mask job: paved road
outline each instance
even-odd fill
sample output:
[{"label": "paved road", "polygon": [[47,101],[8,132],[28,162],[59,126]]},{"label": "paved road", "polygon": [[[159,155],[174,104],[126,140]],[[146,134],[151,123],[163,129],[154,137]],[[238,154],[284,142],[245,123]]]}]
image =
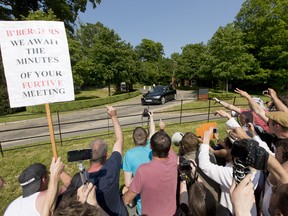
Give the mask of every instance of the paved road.
[{"label": "paved road", "polygon": [[[99,108],[84,109],[80,111],[68,113],[61,115],[60,113],[61,130],[62,138],[68,137],[107,130],[107,126],[112,127],[112,125],[107,115],[106,109],[104,106]],[[40,118],[36,119],[31,119],[17,122],[13,122],[0,125],[0,131],[1,143],[4,150],[7,147],[23,145],[41,141],[45,141],[49,142],[49,131],[46,118]],[[116,108],[120,123],[123,127],[137,125],[146,124],[147,119],[142,117],[143,109],[147,106],[141,106],[140,101],[140,96],[124,101],[113,104]],[[183,91],[177,91],[177,97],[178,97],[176,101],[171,101],[163,105],[149,106],[149,109],[155,113],[155,120],[172,118],[166,121],[175,121],[179,122],[179,118],[175,120],[175,118],[179,117],[179,113],[160,112],[164,109],[180,104],[180,99],[185,99],[184,103],[190,102],[191,100],[195,100],[195,96],[192,95]],[[55,138],[58,139],[59,135],[58,118],[54,114],[53,118]],[[203,120],[208,116],[193,116],[185,119],[187,121]]]}]

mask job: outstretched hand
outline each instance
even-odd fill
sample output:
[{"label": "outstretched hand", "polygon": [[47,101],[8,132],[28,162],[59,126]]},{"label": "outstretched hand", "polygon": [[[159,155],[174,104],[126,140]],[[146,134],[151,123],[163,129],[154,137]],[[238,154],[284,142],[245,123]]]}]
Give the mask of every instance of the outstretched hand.
[{"label": "outstretched hand", "polygon": [[94,206],[97,205],[96,195],[95,191],[95,187],[91,182],[87,185],[82,185],[82,186],[78,188],[77,193],[77,198],[81,203],[85,203],[86,202],[89,204]]},{"label": "outstretched hand", "polygon": [[115,108],[111,106],[106,106],[107,110],[107,112],[110,117],[117,116],[117,112]]},{"label": "outstretched hand", "polygon": [[165,128],[165,124],[162,119],[160,119],[159,124],[159,126],[160,130],[164,130]]},{"label": "outstretched hand", "polygon": [[268,90],[268,96],[271,98],[276,98],[277,96],[277,94],[275,90],[271,88],[266,89]]},{"label": "outstretched hand", "polygon": [[250,96],[247,92],[242,90],[238,88],[237,88],[233,91],[239,94],[243,97],[248,98]]},{"label": "outstretched hand", "polygon": [[61,161],[61,157],[58,157],[56,161],[54,157],[53,156],[52,161],[50,166],[50,170],[51,176],[55,176],[57,177],[58,175],[58,178],[63,171],[64,167],[63,161],[62,163]]},{"label": "outstretched hand", "polygon": [[204,132],[203,140],[203,144],[208,144],[209,146],[210,142],[213,132],[213,127],[210,127],[209,129]]},{"label": "outstretched hand", "polygon": [[223,110],[219,110],[214,113],[215,116],[218,115],[222,117],[226,117],[228,120],[232,118],[231,114],[230,114],[227,112]]},{"label": "outstretched hand", "polygon": [[239,212],[240,214],[238,215],[249,215],[255,201],[254,193],[253,184],[251,181],[252,174],[247,174],[243,180],[236,186],[236,182],[234,180],[230,190],[230,194],[232,202],[236,214],[237,216]]}]

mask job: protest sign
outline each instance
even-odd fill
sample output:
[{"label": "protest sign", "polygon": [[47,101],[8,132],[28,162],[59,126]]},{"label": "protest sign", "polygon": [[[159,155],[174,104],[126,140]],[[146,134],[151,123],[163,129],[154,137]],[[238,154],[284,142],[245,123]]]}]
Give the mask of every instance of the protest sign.
[{"label": "protest sign", "polygon": [[[215,122],[210,122],[202,124],[201,124],[199,128],[196,128],[196,135],[202,137],[200,138],[204,138],[204,133],[207,129],[208,131],[210,127],[216,128],[217,127],[217,123]],[[212,140],[213,136],[213,134],[211,137]]]},{"label": "protest sign", "polygon": [[10,108],[35,105],[49,103],[74,100],[74,89],[67,38],[63,22],[51,21],[0,21],[0,38],[1,50],[10,104]]}]

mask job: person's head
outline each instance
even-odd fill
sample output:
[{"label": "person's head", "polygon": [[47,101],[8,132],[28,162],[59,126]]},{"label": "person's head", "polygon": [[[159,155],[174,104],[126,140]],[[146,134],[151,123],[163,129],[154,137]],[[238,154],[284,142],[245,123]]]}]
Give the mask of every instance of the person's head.
[{"label": "person's head", "polygon": [[133,140],[136,146],[145,146],[148,138],[148,134],[146,130],[144,128],[140,127],[136,127],[133,132]]},{"label": "person's head", "polygon": [[171,139],[167,133],[163,130],[161,130],[157,132],[151,137],[150,144],[152,151],[152,155],[159,158],[164,158],[168,157],[168,155],[171,145]]},{"label": "person's head", "polygon": [[253,122],[253,115],[251,111],[243,111],[245,112],[241,112],[239,116],[239,119],[241,126],[245,126],[248,122]]},{"label": "person's head", "polygon": [[270,215],[280,215],[287,216],[288,214],[288,184],[282,184],[284,185],[275,186],[277,187],[273,188],[273,192],[270,199],[269,209]]},{"label": "person's head", "polygon": [[19,175],[18,180],[22,188],[22,194],[23,198],[27,197],[39,191],[43,191],[47,189],[48,187],[49,177],[48,173],[46,169],[46,166],[40,163],[36,163],[29,166]]},{"label": "person's head", "polygon": [[77,200],[77,194],[76,190],[73,192],[62,197],[61,201],[58,206],[57,205],[53,215],[56,216],[67,216],[65,215],[73,216],[86,215],[84,216],[103,215],[107,215],[103,210],[94,206],[90,205],[86,202],[84,204]]},{"label": "person's head", "polygon": [[267,124],[268,124],[270,132],[275,134],[278,138],[288,138],[288,113],[280,111],[275,111],[277,112],[269,112],[265,113],[266,117],[269,119]]},{"label": "person's head", "polygon": [[179,150],[183,155],[187,153],[192,152],[197,150],[199,145],[201,141],[200,140],[195,134],[191,132],[186,132],[188,133],[185,133],[181,140],[180,144],[180,148]]},{"label": "person's head", "polygon": [[208,215],[211,216],[216,215],[216,210],[217,204],[215,199],[212,193],[205,186],[202,182],[196,182],[190,187],[189,192],[189,200],[188,204],[191,215],[196,216],[204,216]]},{"label": "person's head", "polygon": [[[288,106],[288,97],[285,95],[281,95],[283,96],[278,96],[278,98],[287,108]],[[267,105],[270,111],[271,110],[277,110],[277,109],[273,101],[270,101],[268,105],[267,103]]]},{"label": "person's head", "polygon": [[90,148],[91,148],[93,153],[92,158],[90,161],[92,163],[97,163],[104,164],[105,161],[107,157],[108,147],[107,143],[103,140],[99,138],[98,138],[90,144]]},{"label": "person's head", "polygon": [[276,146],[275,157],[279,162],[281,164],[282,164],[287,161],[288,161],[288,138],[284,139],[277,139],[275,145]]}]

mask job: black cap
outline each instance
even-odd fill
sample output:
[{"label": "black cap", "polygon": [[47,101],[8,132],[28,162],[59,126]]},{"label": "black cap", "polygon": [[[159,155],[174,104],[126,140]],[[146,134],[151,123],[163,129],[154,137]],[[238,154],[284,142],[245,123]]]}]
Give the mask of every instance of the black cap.
[{"label": "black cap", "polygon": [[45,174],[46,170],[46,166],[40,163],[35,163],[26,168],[20,175],[18,179],[19,182],[22,187],[22,191],[23,191],[22,195],[23,197],[27,197],[39,191],[40,190],[41,182],[41,177]]}]

